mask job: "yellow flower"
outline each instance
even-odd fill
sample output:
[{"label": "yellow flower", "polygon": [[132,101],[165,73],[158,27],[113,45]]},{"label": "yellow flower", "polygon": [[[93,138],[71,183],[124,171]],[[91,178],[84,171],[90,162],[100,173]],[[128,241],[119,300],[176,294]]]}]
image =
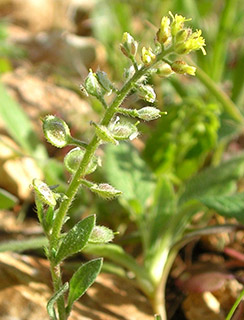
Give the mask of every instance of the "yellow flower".
[{"label": "yellow flower", "polygon": [[155,60],[156,56],[153,52],[151,48],[149,47],[148,49],[144,47],[142,49],[142,60],[145,65],[149,65]]}]

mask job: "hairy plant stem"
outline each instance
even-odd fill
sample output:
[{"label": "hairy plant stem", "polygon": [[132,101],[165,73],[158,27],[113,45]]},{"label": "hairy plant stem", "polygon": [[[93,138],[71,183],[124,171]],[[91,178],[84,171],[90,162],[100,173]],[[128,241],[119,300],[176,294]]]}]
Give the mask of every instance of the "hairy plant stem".
[{"label": "hairy plant stem", "polygon": [[[66,193],[67,199],[62,202],[53,224],[52,232],[50,238],[49,248],[51,255],[53,250],[57,250],[59,244],[60,236],[61,231],[64,219],[73,200],[81,184],[81,179],[83,179],[86,173],[86,170],[100,143],[99,139],[95,134],[90,143],[86,146],[86,150],[83,158],[68,188]],[[151,65],[142,67],[136,71],[132,78],[127,81],[120,91],[118,91],[117,95],[111,104],[106,110],[103,118],[100,125],[108,126],[113,117],[122,103],[133,87],[136,82],[163,58],[170,53],[173,49],[169,48],[163,51],[157,56],[155,60]],[[57,291],[62,285],[60,265],[53,265],[51,258],[51,271],[53,278],[55,291]],[[64,302],[64,297],[61,297],[58,301],[58,309],[60,320],[64,320],[68,318],[64,314],[63,310]]]}]

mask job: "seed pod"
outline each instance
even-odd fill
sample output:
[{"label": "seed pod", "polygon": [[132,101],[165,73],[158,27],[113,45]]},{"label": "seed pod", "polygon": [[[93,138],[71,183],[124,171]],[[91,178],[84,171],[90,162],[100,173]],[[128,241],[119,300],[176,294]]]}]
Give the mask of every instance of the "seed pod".
[{"label": "seed pod", "polygon": [[141,84],[136,86],[138,96],[146,101],[151,103],[155,102],[156,96],[156,95],[152,87],[148,85],[145,85]]},{"label": "seed pod", "polygon": [[95,226],[93,229],[89,239],[89,243],[97,243],[95,244],[107,243],[113,240],[114,236],[114,234],[112,230],[106,227],[102,226]]},{"label": "seed pod", "polygon": [[113,136],[116,140],[128,140],[126,139],[132,140],[136,138],[137,137],[139,133],[136,125],[133,124],[127,121],[121,121],[123,122],[112,123],[109,127],[109,129]]},{"label": "seed pod", "polygon": [[157,119],[161,117],[160,110],[154,107],[148,107],[150,106],[137,110],[138,112],[138,118],[143,119],[141,120],[149,121]]},{"label": "seed pod", "polygon": [[46,183],[38,179],[34,179],[32,183],[35,193],[42,203],[49,205],[50,207],[54,207],[56,205],[56,201],[54,193],[51,190]]},{"label": "seed pod", "polygon": [[[75,148],[68,152],[64,159],[64,164],[66,169],[73,174],[77,171],[78,168],[80,163],[83,158],[85,151],[78,147]],[[97,167],[98,161],[99,160],[95,157],[94,156],[88,166],[87,171],[86,169],[86,174],[89,174],[95,171]]]},{"label": "seed pod", "polygon": [[55,116],[51,115],[47,115],[43,120],[43,129],[45,137],[49,143],[50,143],[58,148],[60,148],[64,147],[69,144],[70,138],[70,132],[69,128],[65,122],[61,119]]},{"label": "seed pod", "polygon": [[103,184],[96,185],[96,184],[91,187],[90,188],[91,191],[97,194],[103,198],[108,199],[112,199],[122,194],[122,192],[116,189],[110,185],[106,183],[101,183]]}]

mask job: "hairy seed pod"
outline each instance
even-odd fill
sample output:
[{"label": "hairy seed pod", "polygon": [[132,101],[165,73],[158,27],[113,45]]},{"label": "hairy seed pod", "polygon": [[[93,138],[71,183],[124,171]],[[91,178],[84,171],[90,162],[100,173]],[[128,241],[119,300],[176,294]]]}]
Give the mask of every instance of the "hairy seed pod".
[{"label": "hairy seed pod", "polygon": [[70,138],[70,132],[69,128],[65,122],[61,119],[55,116],[51,115],[47,115],[43,120],[43,129],[45,137],[49,143],[50,143],[58,148],[60,148],[64,147],[69,144]]}]

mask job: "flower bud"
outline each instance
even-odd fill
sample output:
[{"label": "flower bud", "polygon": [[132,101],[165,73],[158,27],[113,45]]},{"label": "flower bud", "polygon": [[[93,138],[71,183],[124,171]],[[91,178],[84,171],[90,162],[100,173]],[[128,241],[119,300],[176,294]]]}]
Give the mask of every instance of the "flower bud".
[{"label": "flower bud", "polygon": [[104,91],[100,85],[100,84],[98,81],[96,74],[92,72],[91,68],[89,72],[89,73],[86,79],[85,80],[84,84],[85,88],[88,93],[89,94],[96,97],[96,98],[101,99],[101,97],[103,97],[105,92]]},{"label": "flower bud", "polygon": [[90,188],[91,191],[97,194],[103,198],[108,199],[112,199],[122,194],[122,192],[116,189],[110,185],[106,183],[104,183],[97,185],[95,184],[92,186]]},{"label": "flower bud", "polygon": [[192,66],[187,65],[184,61],[180,60],[173,62],[171,67],[173,71],[179,74],[186,74],[193,75],[194,77],[196,70],[196,68]]},{"label": "flower bud", "polygon": [[121,121],[123,122],[113,123],[109,126],[109,129],[113,136],[116,140],[125,140],[129,139],[131,140],[135,139],[138,135],[139,133],[137,128],[136,125],[133,124],[127,121]]},{"label": "flower bud", "polygon": [[135,56],[137,52],[138,44],[131,35],[127,32],[126,31],[123,35],[122,42],[120,45],[121,50],[124,55],[130,58],[130,56]]},{"label": "flower bud", "polygon": [[32,183],[35,193],[40,200],[42,202],[47,205],[51,207],[55,207],[56,203],[55,195],[54,194],[48,186],[47,184],[42,181],[38,179],[34,179]]},{"label": "flower bud", "polygon": [[189,21],[192,19],[186,19],[186,18],[182,16],[177,14],[174,17],[173,14],[170,12],[169,12],[171,16],[173,21],[172,20],[171,27],[171,32],[172,36],[176,36],[176,34],[184,28],[184,23],[185,21]]},{"label": "flower bud", "polygon": [[143,119],[141,120],[149,121],[157,119],[161,117],[160,110],[154,107],[148,107],[150,106],[137,110],[138,114],[138,118]]},{"label": "flower bud", "polygon": [[166,77],[170,76],[173,72],[173,71],[170,65],[167,63],[162,62],[162,63],[159,67],[156,72],[159,76],[160,77]]},{"label": "flower bud", "polygon": [[205,44],[205,40],[201,35],[201,30],[197,30],[197,31],[193,33],[189,36],[185,42],[182,42],[176,43],[174,48],[176,53],[181,54],[187,54],[191,52],[191,51],[195,51],[201,49],[204,55],[206,55],[206,52],[204,48]]},{"label": "flower bud", "polygon": [[108,128],[102,125],[97,125],[96,123],[92,122],[92,126],[93,124],[95,127],[96,134],[100,140],[101,139],[104,142],[111,143],[115,145],[118,145],[118,141],[114,138],[112,134]]},{"label": "flower bud", "polygon": [[148,85],[145,85],[141,84],[136,86],[138,96],[142,99],[146,100],[148,102],[153,103],[155,101],[156,97],[156,95],[152,87]]},{"label": "flower bud", "polygon": [[161,21],[161,26],[156,35],[156,38],[158,42],[162,44],[167,45],[170,43],[171,39],[170,23],[170,19],[168,17],[164,16]]},{"label": "flower bud", "polygon": [[45,137],[49,143],[50,143],[58,148],[60,148],[64,147],[69,144],[70,140],[70,131],[66,123],[61,119],[55,116],[51,115],[47,115],[43,120],[43,130]]},{"label": "flower bud", "polygon": [[177,32],[176,36],[175,37],[175,42],[177,43],[186,41],[189,36],[191,35],[192,31],[189,27],[188,29],[183,29]]},{"label": "flower bud", "polygon": [[96,73],[97,79],[100,84],[104,90],[110,94],[114,89],[114,87],[112,83],[109,79],[106,73],[106,72],[98,70]]},{"label": "flower bud", "polygon": [[142,49],[142,59],[143,63],[147,66],[151,64],[156,58],[156,55],[155,55],[150,47],[148,49],[144,47]]},{"label": "flower bud", "polygon": [[[64,164],[67,170],[73,174],[76,172],[80,164],[80,163],[84,156],[85,153],[86,152],[78,147],[76,147],[68,152],[64,159]],[[97,167],[98,161],[96,157],[93,157],[87,168],[86,173],[87,174],[89,174],[95,171]]]}]

